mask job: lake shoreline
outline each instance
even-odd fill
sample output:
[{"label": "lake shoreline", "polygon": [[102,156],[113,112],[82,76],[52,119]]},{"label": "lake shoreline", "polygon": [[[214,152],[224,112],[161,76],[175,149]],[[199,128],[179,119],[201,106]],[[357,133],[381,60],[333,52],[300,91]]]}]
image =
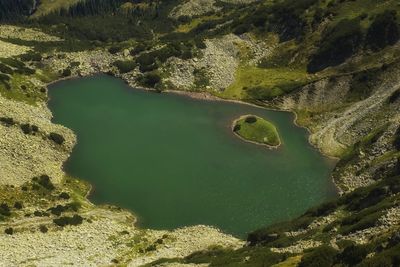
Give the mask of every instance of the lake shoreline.
[{"label": "lake shoreline", "polygon": [[[240,101],[230,101],[216,97],[213,96],[207,93],[195,93],[191,92],[189,96],[186,91],[184,95],[180,92],[172,91],[168,91],[164,93],[167,93],[186,96],[189,98],[194,99],[214,101],[223,102],[234,102],[234,103],[242,105],[241,108],[240,106],[222,105],[223,106],[229,106],[233,107],[234,110],[238,110],[235,113],[234,117],[230,118],[225,122],[225,120],[221,126],[222,127],[226,127],[227,133],[233,137],[231,138],[236,138],[236,140],[238,136],[233,136],[232,133],[232,120],[237,118],[239,116],[245,114],[257,114],[259,111],[261,115],[262,114],[270,114],[266,111],[271,111],[271,109],[265,108],[263,107],[262,106],[260,110],[260,106],[254,104],[242,102]],[[118,79],[118,77],[117,76],[116,83],[117,85],[120,84],[125,92],[125,94],[130,95],[132,94],[128,92],[133,89],[138,89],[142,91],[154,92],[153,93],[151,98],[159,99],[160,100],[164,98],[161,96],[157,96],[155,92],[155,90],[151,90],[144,88],[133,87],[125,84],[123,79]],[[295,129],[293,121],[293,117],[289,114],[285,112],[286,113],[281,113],[285,111],[279,111],[279,112],[275,114],[281,114],[276,118],[285,118],[284,123],[285,121],[285,125],[288,124],[292,125],[293,129]],[[95,186],[91,185],[91,188],[87,196],[98,203],[108,203],[110,202],[105,202],[101,200],[92,197],[96,194],[94,191],[97,191],[95,187],[97,187],[97,183]],[[63,81],[68,80],[76,80],[80,79],[81,77],[73,77],[69,78],[63,77],[63,78],[57,81],[52,82],[52,84],[56,84],[58,82],[62,82],[60,87],[64,87],[68,86],[68,83],[63,83]],[[252,143],[258,146],[261,145],[265,146],[270,149],[276,149],[279,147],[277,146],[273,146],[265,144],[261,144],[256,142],[251,142],[251,141],[240,138],[239,142],[237,143],[242,143],[240,142],[244,141],[248,143]],[[309,145],[307,138],[307,133],[306,133],[302,130],[298,128],[297,128],[299,132],[303,136],[304,133],[304,137],[302,143],[303,143],[305,147],[309,146],[308,150],[314,148],[310,146]],[[54,99],[55,102],[53,102],[49,101],[48,106],[50,107],[55,106],[51,103],[57,103],[62,99],[58,98],[54,98],[57,96],[52,94],[50,96],[49,94],[49,99]],[[88,78],[95,81],[96,79],[96,75],[89,75],[82,78]],[[103,75],[103,76],[102,80],[103,79],[110,79],[115,77],[113,75]],[[139,94],[134,98],[136,99],[141,95],[141,97],[146,97],[146,93],[142,94]],[[201,103],[200,103],[196,101],[197,103],[191,102],[196,106],[202,107]],[[326,181],[332,182],[329,178],[329,173],[326,173]],[[103,85],[106,87],[104,88],[112,88],[112,84]],[[92,96],[95,91],[92,90],[87,92],[86,95],[90,93]],[[219,106],[220,105],[208,103],[210,104],[207,104],[205,102],[205,106],[209,106],[209,105],[213,106],[215,105]],[[131,210],[137,211],[137,210],[131,207],[131,208],[126,209],[131,212],[133,211]],[[64,103],[70,98],[62,98]],[[57,87],[51,87],[49,84],[49,91],[53,88],[59,88]],[[82,92],[83,87],[81,87],[77,92]],[[69,167],[68,166],[64,166],[64,170],[69,169]],[[79,84],[75,82],[73,83],[74,87],[78,85]],[[333,191],[334,186],[332,183],[331,191]],[[186,98],[181,98],[182,101],[189,101],[184,99]],[[252,108],[256,108],[254,109],[253,110],[255,113],[251,113]],[[61,120],[57,123],[63,124]],[[151,226],[143,226],[147,228],[149,227],[152,228]],[[279,140],[281,145],[282,141],[283,140]],[[166,97],[167,100],[171,97]],[[105,98],[104,101],[107,101],[107,98]],[[98,78],[101,78],[102,76],[98,76]],[[57,90],[56,90],[56,92],[62,92]],[[176,97],[179,100],[180,97]],[[276,122],[280,122],[282,120],[280,120]],[[286,150],[282,150],[282,154],[284,151]],[[316,151],[312,153],[316,153],[318,151]],[[321,157],[321,154],[319,154],[319,157]],[[120,205],[117,202],[116,205]],[[141,224],[137,224],[138,227]],[[175,97],[174,97],[171,99],[175,99]],[[230,140],[231,137],[228,136]],[[289,145],[289,140],[287,140]],[[261,149],[260,151],[262,153],[263,153]],[[94,182],[92,181],[92,179],[90,183]],[[110,77],[106,78],[106,76]],[[120,80],[120,82],[117,81]],[[274,115],[273,118],[275,118]],[[278,154],[281,155],[281,153]],[[138,221],[135,222],[138,223]],[[55,115],[57,114],[56,112]],[[263,117],[262,115],[260,116]],[[266,152],[269,153],[271,152]]]}]

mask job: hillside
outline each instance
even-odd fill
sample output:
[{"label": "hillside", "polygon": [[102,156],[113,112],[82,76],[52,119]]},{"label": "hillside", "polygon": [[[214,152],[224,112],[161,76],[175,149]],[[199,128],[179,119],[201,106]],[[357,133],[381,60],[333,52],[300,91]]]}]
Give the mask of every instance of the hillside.
[{"label": "hillside", "polygon": [[[400,189],[400,6],[396,0],[304,0],[222,1],[214,0],[164,1],[89,0],[61,7],[55,1],[10,1],[0,3],[0,133],[1,188],[0,195],[0,245],[0,258],[15,265],[76,262],[81,265],[100,265],[117,264],[157,266],[273,266],[399,266],[400,238],[398,234],[400,219],[399,195]],[[89,185],[65,174],[62,168],[76,141],[74,133],[65,127],[51,123],[51,114],[47,107],[47,84],[60,79],[104,72],[121,78],[131,85],[159,91],[177,90],[197,95],[206,93],[215,97],[238,100],[276,109],[292,111],[297,114],[297,123],[311,131],[310,142],[325,154],[339,159],[332,175],[341,197],[313,208],[294,220],[256,230],[248,235],[247,244],[214,228],[198,226],[168,232],[139,229],[133,226],[135,219],[130,213],[114,207],[96,207],[86,199]],[[67,247],[68,254],[60,255]]]}]

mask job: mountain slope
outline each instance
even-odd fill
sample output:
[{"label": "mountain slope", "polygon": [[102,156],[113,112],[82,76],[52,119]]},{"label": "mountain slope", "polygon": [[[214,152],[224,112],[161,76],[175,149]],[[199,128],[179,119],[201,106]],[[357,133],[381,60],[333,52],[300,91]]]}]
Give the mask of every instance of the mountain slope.
[{"label": "mountain slope", "polygon": [[[84,264],[147,264],[151,266],[188,264],[209,264],[213,266],[284,266],[355,266],[397,266],[400,261],[400,239],[398,234],[400,219],[399,197],[400,155],[400,46],[399,6],[397,1],[360,0],[348,1],[325,0],[277,1],[116,1],[89,0],[84,3],[73,5],[66,11],[57,11],[38,17],[25,18],[32,12],[21,11],[13,23],[19,26],[2,25],[0,43],[8,52],[0,52],[0,89],[2,106],[0,130],[10,138],[2,139],[0,157],[8,166],[0,175],[7,178],[2,186],[2,214],[1,228],[10,232],[9,227],[21,243],[29,237],[36,246],[41,242],[51,243],[57,232],[73,235],[80,234],[82,243],[73,243],[70,256]],[[50,115],[46,107],[47,96],[45,86],[50,82],[62,78],[89,75],[100,71],[120,77],[133,86],[150,88],[160,91],[173,89],[200,95],[207,93],[219,97],[249,102],[262,106],[293,111],[297,113],[297,123],[311,129],[310,141],[323,152],[339,159],[332,176],[341,194],[339,198],[312,209],[292,221],[267,227],[248,234],[248,245],[238,249],[242,242],[208,227],[162,233],[135,228],[119,219],[119,212],[114,209],[95,207],[85,199],[85,193],[75,194],[81,207],[70,209],[71,202],[56,197],[64,191],[71,194],[85,183],[64,176],[61,166],[74,144],[74,136],[69,130],[49,123]],[[106,249],[110,251],[110,257],[99,257],[97,262],[89,260],[95,253],[83,244],[92,242],[90,236],[100,232],[107,233]],[[77,225],[62,227],[53,222],[57,215],[23,217],[27,214],[38,214],[58,205],[66,206],[62,213],[72,218],[76,214]],[[46,175],[56,187],[55,191],[41,188],[48,182],[31,178]],[[62,260],[57,255],[58,248],[46,246],[46,258]],[[51,132],[63,135],[65,142],[59,147],[49,137]],[[20,132],[27,124],[40,127],[37,134]],[[42,223],[51,233],[44,242],[39,228]],[[57,155],[55,164],[46,165],[46,155]],[[24,203],[23,210],[11,208],[21,197]],[[27,256],[18,254],[15,264],[27,261]],[[20,189],[25,186],[32,197],[27,199]],[[78,188],[65,184],[65,179],[74,181]],[[14,7],[6,10],[8,19],[15,11]],[[40,264],[45,262],[39,257],[30,261]],[[10,255],[22,249],[17,243]],[[34,144],[41,153],[26,148]],[[39,198],[47,199],[47,205],[40,204]],[[16,146],[25,153],[12,152]],[[122,218],[131,218],[127,213],[122,212]],[[96,227],[90,227],[89,219],[95,222]],[[30,168],[34,159],[38,168]],[[9,237],[5,234],[2,238],[6,243]],[[109,226],[104,222],[113,217]],[[216,238],[204,240],[208,235]],[[34,190],[39,185],[39,193]]]}]

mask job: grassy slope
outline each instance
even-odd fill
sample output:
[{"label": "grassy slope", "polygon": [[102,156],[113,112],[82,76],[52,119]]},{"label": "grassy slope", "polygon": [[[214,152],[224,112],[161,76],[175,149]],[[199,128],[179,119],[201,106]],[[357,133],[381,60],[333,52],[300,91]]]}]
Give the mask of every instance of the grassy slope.
[{"label": "grassy slope", "polygon": [[262,68],[243,65],[237,69],[235,82],[228,87],[222,94],[223,97],[238,99],[246,98],[246,89],[257,87],[261,87],[265,90],[270,92],[272,96],[278,96],[285,93],[285,85],[288,85],[292,83],[301,83],[305,82],[308,76],[304,70],[298,70],[287,68]]},{"label": "grassy slope", "polygon": [[[278,132],[276,128],[273,124],[268,121],[256,116],[250,116],[245,116],[241,118],[235,122],[234,128],[239,127],[240,129],[234,132],[240,136],[247,140],[258,143],[265,144],[272,146],[277,146],[281,144]],[[246,119],[250,117],[255,117],[257,120],[254,122],[246,122]]]}]

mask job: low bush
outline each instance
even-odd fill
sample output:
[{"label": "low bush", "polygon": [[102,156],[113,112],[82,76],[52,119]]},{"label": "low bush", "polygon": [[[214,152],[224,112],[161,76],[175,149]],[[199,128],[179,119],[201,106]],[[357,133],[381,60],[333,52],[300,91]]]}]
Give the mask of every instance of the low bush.
[{"label": "low bush", "polygon": [[6,126],[10,126],[15,125],[15,120],[14,122],[13,118],[7,117],[0,117],[0,122],[6,125]]},{"label": "low bush", "polygon": [[13,74],[13,69],[4,64],[0,63],[0,72],[7,74]]},{"label": "low bush", "polygon": [[314,208],[312,208],[307,211],[306,210],[306,214],[316,217],[323,216],[325,216],[329,214],[335,210],[338,206],[337,201],[331,201],[322,204]]},{"label": "low bush", "polygon": [[356,101],[364,99],[370,96],[371,94],[380,71],[380,69],[376,68],[372,68],[374,69],[368,69],[360,72],[353,75],[350,85],[350,89],[348,93],[346,99],[347,97],[348,101],[352,101],[356,100]]},{"label": "low bush", "polygon": [[114,54],[115,54],[121,51],[121,47],[115,46],[113,46],[108,49],[109,53]]},{"label": "low bush", "polygon": [[70,199],[70,195],[68,193],[64,192],[62,192],[61,194],[60,192],[59,198],[66,200]]},{"label": "low bush", "polygon": [[324,246],[319,247],[308,253],[303,256],[301,261],[299,265],[297,266],[302,267],[314,267],[331,266],[333,265],[335,256],[337,255],[337,251],[331,247],[329,246],[324,245]]},{"label": "low bush", "polygon": [[46,233],[48,232],[48,228],[44,225],[40,225],[39,230],[41,231],[39,232]]},{"label": "low bush", "polygon": [[14,231],[13,228],[9,227],[10,228],[6,228],[4,232],[6,233],[4,234],[13,235]]},{"label": "low bush", "polygon": [[65,216],[58,218],[54,219],[53,222],[57,225],[63,227],[67,225],[71,225],[75,226],[83,223],[83,219],[80,215],[76,215],[76,214],[71,217],[67,216]]},{"label": "low bush", "polygon": [[20,58],[21,60],[26,62],[27,61],[40,62],[42,59],[42,57],[40,53],[30,52],[25,54],[24,54],[20,56]]},{"label": "low bush", "polygon": [[363,33],[360,24],[360,18],[353,19],[344,19],[335,26],[327,30],[323,35],[317,51],[311,58],[306,70],[310,73],[315,73],[331,66],[335,66],[340,64],[353,55],[359,48],[363,40]]},{"label": "low bush", "polygon": [[136,62],[139,66],[140,71],[145,72],[154,70],[158,68],[157,58],[151,53],[143,53],[138,57],[136,58]]},{"label": "low bush", "polygon": [[15,208],[19,210],[20,210],[24,207],[23,206],[22,202],[17,201],[17,202],[14,203],[14,208]]},{"label": "low bush", "polygon": [[152,71],[154,72],[150,72],[146,73],[138,78],[138,82],[142,85],[146,87],[154,88],[155,86],[161,82],[161,78],[160,74],[156,71]]},{"label": "low bush", "polygon": [[397,130],[396,130],[393,142],[394,147],[399,151],[400,151],[400,128],[399,126]]},{"label": "low bush", "polygon": [[55,187],[51,181],[50,177],[47,175],[42,175],[38,177],[35,177],[31,180],[35,183],[33,184],[37,184],[46,189],[51,191],[55,189]]},{"label": "low bush", "polygon": [[395,44],[400,38],[400,27],[397,21],[397,12],[393,10],[386,10],[386,11],[376,16],[373,22],[369,28],[367,33],[366,40],[366,46],[370,48],[375,51],[381,50],[387,46]]},{"label": "low bush", "polygon": [[67,77],[71,76],[72,73],[70,69],[68,68],[67,68],[63,70],[61,74],[63,77]]},{"label": "low bush", "polygon": [[400,99],[400,89],[397,90],[393,93],[392,94],[389,98],[388,101],[390,104],[394,103],[398,100]]},{"label": "low bush", "polygon": [[140,43],[133,48],[130,52],[131,55],[134,56],[148,49],[148,44],[142,42]]},{"label": "low bush", "polygon": [[248,116],[245,118],[245,122],[251,124],[257,122],[257,118],[253,116]]},{"label": "low bush", "polygon": [[355,244],[348,246],[338,255],[337,256],[337,261],[341,263],[345,263],[348,266],[354,266],[361,262],[369,253],[367,246],[363,245],[353,245]]},{"label": "low bush", "polygon": [[7,217],[11,215],[11,211],[8,205],[9,204],[3,203],[0,206],[0,215],[5,216]]},{"label": "low bush", "polygon": [[49,208],[48,211],[49,211],[54,215],[59,216],[64,212],[68,210],[68,208],[64,206],[60,205],[57,205],[57,206]]},{"label": "low bush", "polygon": [[135,62],[131,60],[118,60],[113,63],[113,65],[117,67],[120,73],[127,73],[133,71],[136,67],[137,66],[136,62]]},{"label": "low bush", "polygon": [[198,49],[203,49],[207,48],[207,47],[203,39],[201,38],[196,38],[195,40],[195,44]]},{"label": "low bush", "polygon": [[62,144],[66,141],[65,140],[63,136],[57,133],[56,133],[53,132],[49,134],[48,138],[57,144],[61,145]]},{"label": "low bush", "polygon": [[21,124],[20,127],[22,131],[24,134],[28,134],[32,133],[32,129],[30,124]]},{"label": "low bush", "polygon": [[369,228],[375,226],[379,219],[383,215],[381,212],[377,212],[372,214],[371,214],[363,218],[356,223],[352,224],[347,227],[342,227],[340,231],[341,233],[345,235]]}]

